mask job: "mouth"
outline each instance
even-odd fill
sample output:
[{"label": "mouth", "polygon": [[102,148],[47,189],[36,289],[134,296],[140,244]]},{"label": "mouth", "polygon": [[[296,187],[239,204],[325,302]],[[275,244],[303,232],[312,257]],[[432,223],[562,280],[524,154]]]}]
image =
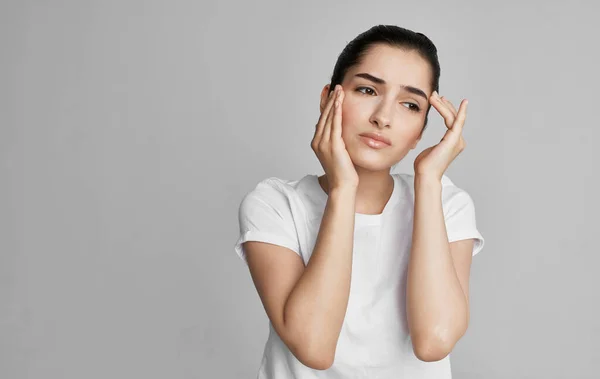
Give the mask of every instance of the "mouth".
[{"label": "mouth", "polygon": [[360,135],[361,140],[370,147],[378,149],[387,147],[391,146],[390,140],[384,136],[374,133],[364,133]]}]

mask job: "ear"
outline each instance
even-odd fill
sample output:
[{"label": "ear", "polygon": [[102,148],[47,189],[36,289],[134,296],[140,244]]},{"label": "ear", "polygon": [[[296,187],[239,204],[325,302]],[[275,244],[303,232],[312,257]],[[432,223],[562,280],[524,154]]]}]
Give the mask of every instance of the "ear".
[{"label": "ear", "polygon": [[323,89],[322,88],[320,103],[320,113],[322,113],[323,112],[328,100],[330,84],[326,84],[328,85],[325,85]]}]

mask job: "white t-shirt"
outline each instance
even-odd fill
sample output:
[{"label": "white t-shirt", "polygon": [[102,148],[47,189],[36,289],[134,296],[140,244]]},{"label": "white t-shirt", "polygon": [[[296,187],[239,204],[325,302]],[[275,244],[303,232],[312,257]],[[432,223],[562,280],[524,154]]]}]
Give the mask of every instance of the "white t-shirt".
[{"label": "white t-shirt", "polygon": [[[423,362],[414,355],[407,323],[405,290],[408,259],[411,247],[414,205],[414,175],[393,173],[394,185],[392,194],[382,213],[377,215],[355,214],[355,222],[351,286],[346,313],[338,341],[333,365],[328,370],[316,370],[303,365],[285,345],[269,321],[269,333],[257,379],[303,379],[318,378],[337,379],[358,378],[381,379],[444,379],[451,378],[450,355],[437,362]],[[328,196],[319,185],[317,175],[306,175],[302,179],[293,181],[273,177],[263,180],[243,198],[239,210],[240,236],[235,246],[236,254],[247,263],[242,244],[247,241],[261,241],[286,247],[297,253],[306,266],[314,248]],[[478,254],[484,244],[484,239],[477,229],[473,202],[467,192],[455,186],[445,174],[442,179],[442,205],[449,242],[472,238],[476,239],[472,255]]]}]

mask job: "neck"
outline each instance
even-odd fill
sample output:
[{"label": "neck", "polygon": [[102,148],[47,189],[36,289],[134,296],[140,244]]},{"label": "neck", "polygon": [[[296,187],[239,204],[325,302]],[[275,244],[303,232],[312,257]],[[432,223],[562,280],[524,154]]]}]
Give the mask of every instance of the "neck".
[{"label": "neck", "polygon": [[[381,171],[369,171],[357,169],[357,173],[359,176],[359,184],[357,188],[355,208],[356,213],[367,214],[378,214],[382,213],[385,206],[390,198],[394,188],[394,182],[389,170]],[[329,192],[329,187],[326,175],[322,175],[318,179],[323,190],[328,194]]]}]

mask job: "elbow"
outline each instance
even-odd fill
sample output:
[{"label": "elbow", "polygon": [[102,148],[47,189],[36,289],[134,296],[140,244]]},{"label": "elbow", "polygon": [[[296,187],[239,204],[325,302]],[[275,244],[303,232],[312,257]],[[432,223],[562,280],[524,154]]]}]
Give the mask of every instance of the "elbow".
[{"label": "elbow", "polygon": [[326,370],[330,368],[333,364],[333,360],[325,359],[321,357],[315,357],[317,358],[313,358],[305,360],[304,361],[300,360],[300,362],[304,364],[306,366],[315,370]]},{"label": "elbow", "polygon": [[431,339],[422,339],[417,341],[413,341],[413,351],[416,357],[420,360],[426,362],[432,362],[439,361],[445,358],[451,352],[452,348],[451,344],[442,340],[430,338]]},{"label": "elbow", "polygon": [[295,343],[288,344],[289,349],[299,362],[312,369],[319,370],[326,370],[333,366],[335,354],[335,347],[332,349],[327,347],[325,341],[312,339],[300,341],[296,338]]},{"label": "elbow", "polygon": [[441,360],[450,354],[458,340],[464,335],[468,326],[468,322],[460,326],[455,330],[449,330],[448,333],[439,333],[439,328],[437,331],[431,330],[423,335],[412,339],[413,352],[418,359],[425,362],[433,362]]},{"label": "elbow", "polygon": [[333,364],[334,360],[334,354],[328,353],[324,353],[316,351],[305,351],[303,352],[298,352],[298,354],[295,354],[296,358],[303,364],[308,367],[312,369],[319,370],[326,370],[330,368]]},{"label": "elbow", "polygon": [[312,369],[319,370],[327,370],[333,365],[337,344],[337,338],[333,338],[333,336],[322,333],[315,332],[311,328],[307,328],[305,323],[291,323],[287,325],[285,336],[285,343],[291,352],[300,363]]},{"label": "elbow", "polygon": [[448,355],[450,351],[448,350],[437,347],[427,347],[425,348],[414,348],[414,353],[417,358],[422,361],[427,362],[432,362],[439,361],[443,359]]}]

